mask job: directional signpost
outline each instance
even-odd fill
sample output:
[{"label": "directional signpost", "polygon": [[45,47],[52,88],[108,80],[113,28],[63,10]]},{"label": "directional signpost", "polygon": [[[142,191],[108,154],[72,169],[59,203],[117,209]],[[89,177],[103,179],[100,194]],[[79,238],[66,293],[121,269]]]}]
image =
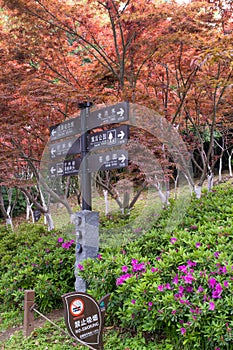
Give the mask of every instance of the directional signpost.
[{"label": "directional signpost", "polygon": [[[129,138],[129,125],[121,125],[115,128],[98,132],[91,133],[86,131],[105,125],[124,122],[129,119],[129,105],[126,101],[120,103],[91,112],[88,103],[84,106],[80,116],[66,121],[60,124],[55,125],[50,128],[50,138],[51,144],[49,149],[50,159],[58,161],[49,165],[49,176],[52,177],[60,176],[75,175],[80,172],[80,166],[82,164],[83,192],[87,194],[83,197],[88,197],[90,202],[90,188],[89,173],[93,171],[121,168],[128,166],[128,153],[124,150],[119,150],[98,154],[92,154],[90,151],[100,150],[108,147],[126,145]],[[59,158],[69,156],[76,155],[81,153],[81,158],[75,158],[70,160],[60,161]],[[76,135],[81,135],[80,137],[70,138]],[[59,140],[59,142],[54,142]]]},{"label": "directional signpost", "polygon": [[[92,211],[91,202],[91,172],[95,172],[100,170],[119,169],[128,166],[128,151],[119,147],[126,144],[129,138],[129,125],[121,125],[111,129],[95,132],[92,130],[108,124],[119,124],[129,119],[129,105],[126,101],[105,108],[90,112],[90,103],[83,103],[78,106],[82,108],[80,116],[50,128],[50,138],[51,144],[49,150],[49,154],[50,158],[53,163],[49,165],[49,177],[53,178],[81,173],[82,211],[76,214],[76,267],[84,259],[89,258],[95,258],[98,251],[99,233],[98,229],[99,225],[98,213]],[[64,296],[64,304],[67,308],[67,316],[66,321],[67,327],[71,335],[75,337],[80,343],[87,346],[91,349],[103,349],[102,338],[102,323],[106,305],[102,299],[99,307],[95,300],[92,300],[90,296],[74,293],[70,293]],[[76,280],[75,285],[76,292],[85,292],[86,286],[86,282],[75,273]],[[86,323],[89,325],[80,327]],[[78,138],[70,138],[74,136]]]}]

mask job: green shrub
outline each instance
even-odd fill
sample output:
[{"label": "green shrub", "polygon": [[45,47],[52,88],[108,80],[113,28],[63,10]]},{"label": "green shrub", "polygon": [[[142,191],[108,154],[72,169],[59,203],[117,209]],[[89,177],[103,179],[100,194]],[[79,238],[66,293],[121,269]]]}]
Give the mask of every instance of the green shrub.
[{"label": "green shrub", "polygon": [[217,191],[204,195],[200,201],[193,199],[181,224],[171,233],[165,230],[171,208],[166,211],[152,230],[127,246],[113,250],[109,249],[102,252],[96,261],[88,259],[79,270],[81,275],[88,281],[90,293],[97,298],[108,292],[113,293],[108,309],[108,323],[143,335],[146,341],[154,339],[155,343],[164,345],[164,338],[169,350],[169,342],[173,349],[233,349],[233,255],[232,251],[233,221],[232,186],[220,186]]},{"label": "green shrub", "polygon": [[1,311],[18,309],[22,309],[23,304],[24,290],[29,289],[35,289],[36,301],[41,312],[48,311],[61,305],[61,295],[70,291],[74,290],[74,281],[75,244],[73,240],[66,241],[63,237],[60,232],[47,232],[45,227],[38,225],[23,224],[14,232],[1,231],[0,250],[0,271],[1,275],[0,286],[0,297]]}]

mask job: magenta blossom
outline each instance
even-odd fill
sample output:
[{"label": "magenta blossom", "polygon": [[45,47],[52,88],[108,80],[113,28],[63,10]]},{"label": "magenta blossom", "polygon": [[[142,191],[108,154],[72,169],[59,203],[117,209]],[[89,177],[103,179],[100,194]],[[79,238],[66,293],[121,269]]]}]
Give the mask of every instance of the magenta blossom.
[{"label": "magenta blossom", "polygon": [[152,267],[151,270],[152,273],[157,272],[160,270],[157,268]]},{"label": "magenta blossom", "polygon": [[128,267],[126,266],[122,266],[122,272],[127,272],[128,271]]},{"label": "magenta blossom", "polygon": [[59,242],[57,243],[62,243],[64,239],[61,237],[59,237],[57,241]]},{"label": "magenta blossom", "polygon": [[192,281],[195,280],[195,279],[191,273],[187,273],[187,275],[183,276],[182,277],[185,283],[188,284],[192,284]]},{"label": "magenta blossom", "polygon": [[178,275],[177,273],[176,276],[174,278],[172,283],[174,284],[178,284],[179,280]]},{"label": "magenta blossom", "polygon": [[170,240],[170,241],[173,245],[177,240],[177,238],[176,237],[172,237]]},{"label": "magenta blossom", "polygon": [[229,286],[229,282],[228,281],[224,281],[223,283],[224,287],[228,288],[227,287]]},{"label": "magenta blossom", "polygon": [[196,266],[196,262],[189,260],[188,259],[187,264],[189,267],[195,267]]},{"label": "magenta blossom", "polygon": [[215,309],[215,305],[214,302],[210,302],[209,305],[209,310],[213,311]]},{"label": "magenta blossom", "polygon": [[197,290],[197,293],[200,293],[204,291],[203,287],[201,286],[199,286]]},{"label": "magenta blossom", "polygon": [[83,271],[84,270],[84,266],[80,264],[77,265],[79,266],[77,266],[80,271]]},{"label": "magenta blossom", "polygon": [[182,335],[184,335],[186,332],[186,330],[183,326],[180,330]]},{"label": "magenta blossom", "polygon": [[210,287],[213,288],[214,288],[214,287],[217,282],[215,278],[210,278],[208,281]]},{"label": "magenta blossom", "polygon": [[116,284],[117,285],[122,285],[125,281],[131,277],[133,276],[130,274],[123,274],[125,275],[121,275],[118,279],[117,277]]},{"label": "magenta blossom", "polygon": [[185,265],[180,265],[182,266],[178,266],[178,270],[179,270],[186,274],[188,271],[187,270],[187,266]]}]

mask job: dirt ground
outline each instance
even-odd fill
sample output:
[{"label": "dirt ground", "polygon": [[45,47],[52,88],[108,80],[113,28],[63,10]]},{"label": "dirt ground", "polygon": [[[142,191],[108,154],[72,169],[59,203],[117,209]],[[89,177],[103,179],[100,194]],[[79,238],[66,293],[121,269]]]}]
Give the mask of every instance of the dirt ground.
[{"label": "dirt ground", "polygon": [[[11,337],[16,331],[23,331],[23,325],[20,325],[22,326],[8,328],[7,330],[3,331],[0,335],[0,340],[1,342],[5,341]],[[56,320],[61,319],[59,318],[63,317],[63,309],[59,309],[53,311],[48,314],[45,315],[47,318],[55,323],[56,323]],[[40,317],[34,319],[34,327],[35,329],[43,326],[46,321],[44,318]]]}]

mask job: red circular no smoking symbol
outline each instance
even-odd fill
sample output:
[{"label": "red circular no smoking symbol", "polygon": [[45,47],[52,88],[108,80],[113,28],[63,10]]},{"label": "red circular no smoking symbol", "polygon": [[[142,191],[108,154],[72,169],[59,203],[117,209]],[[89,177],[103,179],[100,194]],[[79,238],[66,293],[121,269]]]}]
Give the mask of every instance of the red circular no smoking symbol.
[{"label": "red circular no smoking symbol", "polygon": [[83,313],[84,309],[84,304],[83,300],[79,299],[76,299],[72,301],[70,305],[70,311],[72,315],[78,317],[76,316],[80,316]]}]

